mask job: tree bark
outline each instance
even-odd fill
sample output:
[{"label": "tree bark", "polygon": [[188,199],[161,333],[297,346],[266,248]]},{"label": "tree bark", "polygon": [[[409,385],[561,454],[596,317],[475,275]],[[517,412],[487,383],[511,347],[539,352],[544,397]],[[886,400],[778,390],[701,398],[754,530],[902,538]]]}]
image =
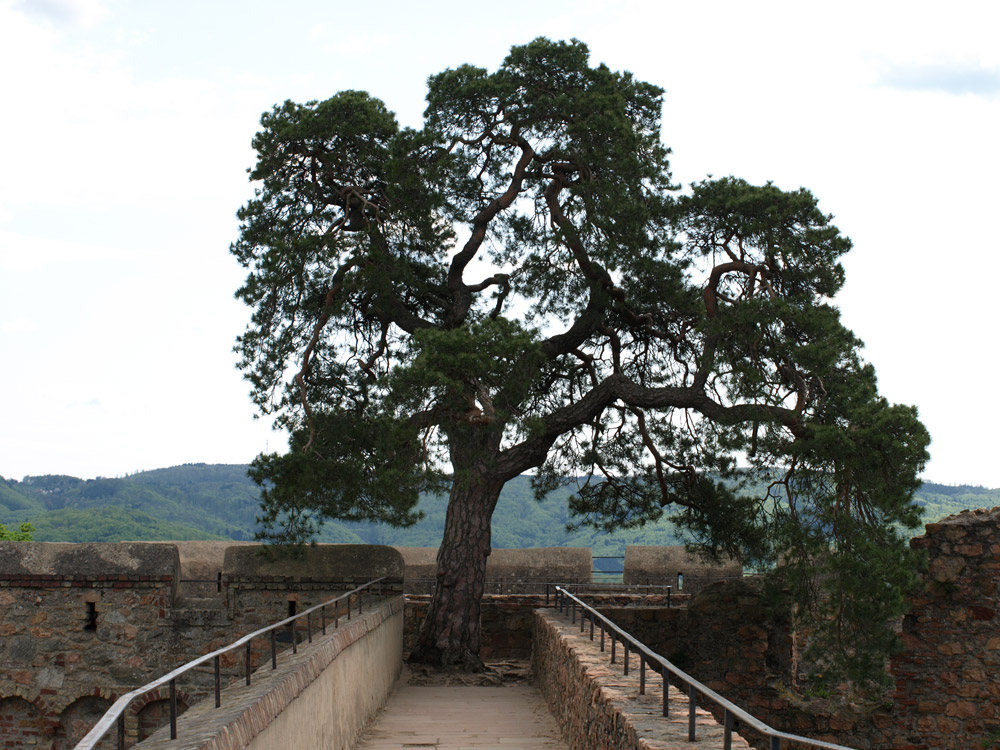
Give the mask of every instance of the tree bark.
[{"label": "tree bark", "polygon": [[409,661],[456,667],[478,672],[484,667],[479,655],[481,643],[480,611],[485,585],[486,562],[491,550],[491,519],[504,482],[499,479],[462,472],[457,474],[450,494],[443,537],[437,559],[436,586],[415,646],[409,656]]}]

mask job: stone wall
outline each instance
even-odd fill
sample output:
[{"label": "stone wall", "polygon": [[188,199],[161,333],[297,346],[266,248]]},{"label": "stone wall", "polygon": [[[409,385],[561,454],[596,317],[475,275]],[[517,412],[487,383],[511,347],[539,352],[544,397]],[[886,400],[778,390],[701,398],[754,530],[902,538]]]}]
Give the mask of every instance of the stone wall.
[{"label": "stone wall", "polygon": [[178,739],[169,740],[169,727],[163,727],[137,746],[143,750],[162,748],[216,750],[291,748],[349,748],[386,700],[400,673],[403,623],[401,596],[382,602],[333,631],[300,648],[298,654],[283,653],[275,671],[268,665],[254,673],[250,687],[238,682],[223,691],[220,708],[216,710],[213,698],[194,705],[178,722]]},{"label": "stone wall", "polygon": [[[486,591],[490,594],[533,594],[544,593],[544,583],[590,583],[592,574],[593,560],[590,548],[570,547],[550,547],[544,548],[509,549],[493,549],[487,559],[486,575],[487,585]],[[406,592],[414,594],[431,594],[437,571],[437,547],[394,547],[402,554],[405,565]]]},{"label": "stone wall", "polygon": [[712,585],[692,597],[686,609],[603,608],[605,615],[703,682],[775,728],[866,750],[1000,750],[1000,508],[962,513],[926,527],[925,534],[910,543],[927,554],[927,568],[902,624],[902,650],[890,660],[890,674],[896,684],[890,706],[848,704],[834,697],[805,699],[791,691],[794,648],[787,618],[769,610],[751,584],[742,581]]},{"label": "stone wall", "polygon": [[[794,644],[791,625],[786,615],[768,606],[753,580],[717,582],[692,595],[685,608],[659,609],[632,607],[601,607],[599,611],[619,626],[707,686],[769,725],[787,732],[865,750],[872,747],[873,718],[868,710],[827,700],[807,701],[797,697],[792,689]],[[768,740],[746,728],[742,733],[752,745],[763,750],[769,747]]]},{"label": "stone wall", "polygon": [[[546,606],[545,595],[485,595],[482,601],[481,616],[481,656],[485,662],[511,659],[529,659],[532,647],[532,633],[535,609]],[[666,600],[665,596],[633,594],[599,594],[586,596],[587,601],[597,606],[623,607],[632,604],[637,611],[649,607],[648,611],[660,611]],[[416,596],[407,594],[404,649],[407,653],[412,647],[429,605],[429,595]],[[687,601],[683,596],[674,601]],[[680,611],[663,609],[664,612]]]},{"label": "stone wall", "polygon": [[[629,659],[629,675],[624,674],[622,648],[617,649],[617,664],[610,664],[610,646],[602,654],[597,637],[591,642],[588,631],[582,632],[565,618],[548,609],[535,612],[532,663],[534,679],[571,748],[613,748],[617,750],[685,750],[694,746],[688,740],[687,698],[675,687],[669,686],[670,717],[662,717],[664,682],[650,669],[646,670],[644,692],[640,692],[639,658],[633,653]],[[708,711],[699,708],[696,712],[696,736],[700,747],[722,748],[723,730]],[[737,733],[732,738],[732,748],[749,748],[748,744]]]},{"label": "stone wall", "polygon": [[892,659],[892,672],[896,682],[894,721],[899,733],[893,750],[954,750],[970,748],[1000,748],[1000,508],[962,513],[926,527],[926,534],[911,541],[913,547],[926,551],[929,562],[921,590],[913,599],[913,607],[903,620],[903,651]]},{"label": "stone wall", "polygon": [[[367,581],[366,575],[390,573],[394,580],[384,591],[401,593],[402,559],[393,549],[361,545],[323,546],[298,559],[270,562],[258,556],[256,546],[239,548],[242,554],[223,557],[227,584],[222,592],[209,597],[179,596],[180,558],[175,545],[140,543],[102,544],[65,544],[0,542],[0,737],[41,749],[71,747],[117,697],[190,660],[227,644],[246,633],[287,617],[292,606],[299,611]],[[162,722],[167,695],[154,691],[129,707],[126,726],[130,743],[146,736]],[[178,686],[182,709],[209,695],[212,679],[210,670],[193,673]],[[233,654],[222,659],[224,679],[238,679],[243,660]],[[270,657],[263,644],[253,654],[253,664]],[[290,631],[278,638],[285,646],[291,643]]]},{"label": "stone wall", "polygon": [[173,599],[177,588],[178,557],[176,548],[135,544],[97,544],[85,545],[0,542],[0,737],[40,748],[70,746],[82,736],[81,730],[102,714],[123,688],[146,682],[150,664],[160,666],[174,649],[169,634]]},{"label": "stone wall", "polygon": [[627,546],[624,564],[623,583],[631,585],[649,585],[672,586],[676,593],[694,594],[709,584],[724,580],[740,580],[743,575],[742,564],[732,560],[718,564],[705,561],[698,556],[690,553],[682,546],[665,547],[653,546]]}]

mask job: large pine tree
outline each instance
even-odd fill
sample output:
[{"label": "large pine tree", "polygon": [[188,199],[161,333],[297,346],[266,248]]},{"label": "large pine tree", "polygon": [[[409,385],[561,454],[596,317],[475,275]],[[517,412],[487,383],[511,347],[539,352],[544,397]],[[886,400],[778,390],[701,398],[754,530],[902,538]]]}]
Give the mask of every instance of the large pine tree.
[{"label": "large pine tree", "polygon": [[917,523],[912,499],[929,440],[912,407],[888,405],[831,300],[844,281],[839,258],[850,246],[807,190],[788,192],[731,178],[704,181],[680,192],[672,182],[660,128],[662,89],[603,66],[590,67],[586,45],[539,39],[514,49],[496,72],[465,65],[431,77],[423,129],[402,129],[380,100],[348,90],[321,102],[285,103],[264,114],[256,139],[255,196],[239,213],[241,232],[231,251],[249,272],[237,296],[253,309],[252,321],[236,346],[257,407],[291,432],[291,452],[259,456],[254,465],[271,534],[279,542],[307,539],[321,517],[413,522],[419,492],[443,487],[451,492],[434,596],[413,659],[478,666],[479,614],[493,509],[505,481],[533,471],[539,493],[569,479],[579,484],[571,506],[582,522],[613,528],[641,524],[668,511],[705,550],[734,554],[753,565],[788,572],[804,603],[818,603],[834,647],[857,667],[869,644],[885,646],[885,631],[872,632],[871,622],[898,608],[909,562],[896,528]]}]

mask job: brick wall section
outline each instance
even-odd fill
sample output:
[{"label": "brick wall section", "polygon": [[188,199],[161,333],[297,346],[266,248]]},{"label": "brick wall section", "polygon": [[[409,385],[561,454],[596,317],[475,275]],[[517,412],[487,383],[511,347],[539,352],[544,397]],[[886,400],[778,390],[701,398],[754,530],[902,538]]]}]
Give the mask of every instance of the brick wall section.
[{"label": "brick wall section", "polygon": [[989,747],[985,742],[992,732],[1000,736],[1000,508],[962,513],[926,527],[926,534],[911,541],[913,547],[926,551],[929,562],[922,589],[913,599],[913,608],[903,621],[904,650],[892,660],[892,671],[896,681],[895,716],[900,733],[892,750],[952,750]]}]

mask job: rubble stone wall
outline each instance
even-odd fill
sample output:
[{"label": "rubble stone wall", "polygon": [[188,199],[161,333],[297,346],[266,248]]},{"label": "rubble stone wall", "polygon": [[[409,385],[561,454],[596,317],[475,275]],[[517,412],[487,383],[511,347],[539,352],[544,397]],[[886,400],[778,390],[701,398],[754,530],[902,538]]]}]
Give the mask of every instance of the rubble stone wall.
[{"label": "rubble stone wall", "polygon": [[[245,558],[235,554],[224,568],[232,583],[210,597],[192,597],[184,591],[177,546],[145,543],[71,544],[0,542],[0,736],[14,747],[28,746],[44,750],[72,747],[117,697],[195,658],[232,642],[242,635],[288,616],[291,601],[298,612],[358,586],[373,572],[388,572],[393,580],[382,587],[385,594],[401,593],[402,559],[392,548],[347,545],[333,551],[326,545],[296,560],[271,563],[257,555],[257,547],[240,546]],[[151,692],[131,705],[125,720],[129,744],[149,735],[163,720],[167,693]],[[212,670],[190,672],[177,686],[182,709],[211,694]],[[222,657],[223,681],[238,680],[244,667],[239,654]],[[252,653],[253,667],[271,656],[263,641]],[[291,646],[291,631],[279,635],[279,649]],[[299,642],[306,639],[304,622],[296,637]]]},{"label": "rubble stone wall", "polygon": [[[675,687],[669,686],[671,711],[668,717],[662,717],[664,681],[649,668],[642,670],[635,652],[629,656],[629,674],[624,674],[622,648],[618,648],[616,664],[610,664],[610,647],[602,653],[599,649],[599,639],[590,640],[589,630],[582,632],[564,616],[549,610],[537,610],[534,617],[534,646],[532,654],[532,670],[536,683],[570,748],[612,748],[616,750],[685,750],[694,746],[688,740],[687,698]],[[698,707],[695,718],[698,747],[723,747],[723,729],[708,711]],[[731,739],[733,748],[750,748],[745,740],[735,732]],[[646,673],[644,682],[639,673]]]},{"label": "rubble stone wall", "polygon": [[899,734],[892,750],[956,750],[970,748],[1000,748],[1000,507],[989,510],[967,511],[927,526],[925,535],[912,540],[912,546],[925,551],[929,562],[922,586],[903,622],[903,651],[893,658],[891,670],[896,683],[894,719]]}]

